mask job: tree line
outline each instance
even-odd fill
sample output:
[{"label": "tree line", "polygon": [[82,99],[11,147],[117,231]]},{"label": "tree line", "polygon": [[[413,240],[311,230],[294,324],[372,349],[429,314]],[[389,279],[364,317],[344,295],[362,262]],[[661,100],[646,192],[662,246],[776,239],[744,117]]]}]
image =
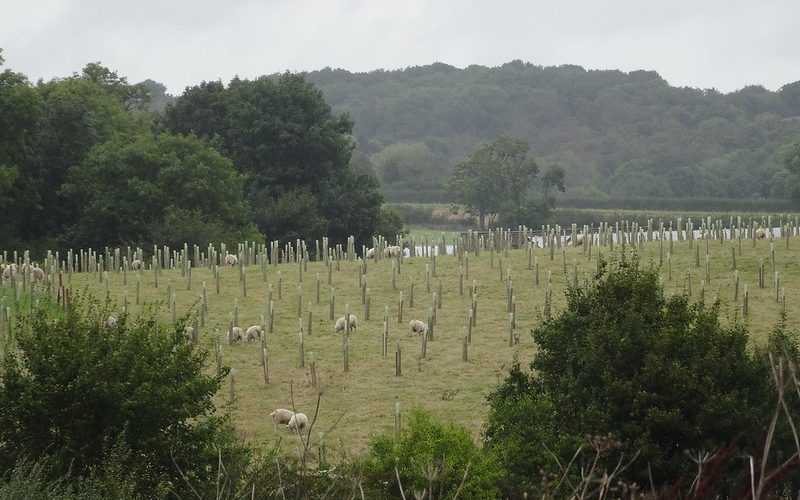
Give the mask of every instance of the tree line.
[{"label": "tree line", "polygon": [[368,243],[374,233],[391,237],[402,230],[399,220],[385,207],[376,176],[351,161],[353,122],[346,113],[334,114],[321,92],[303,76],[290,74],[246,80],[235,79],[227,86],[219,82],[204,82],[188,89],[161,114],[148,111],[151,95],[163,98],[163,87],[151,81],[135,84],[99,63],[91,63],[71,76],[33,84],[24,75],[7,68],[0,73],[0,214],[0,248],[61,249],[110,245],[201,244],[218,241],[313,239],[328,236],[334,244],[355,235],[357,244]]},{"label": "tree line", "polygon": [[800,82],[788,83],[775,92],[754,84],[724,95],[715,89],[675,88],[653,71],[588,70],[572,65],[545,67],[514,60],[499,67],[471,66],[461,69],[440,63],[400,70],[357,73],[328,68],[308,73],[308,78],[322,90],[334,109],[352,115],[359,150],[371,160],[387,194],[408,188],[418,190],[419,196],[434,198],[450,176],[450,169],[483,143],[505,135],[524,140],[542,164],[558,164],[566,171],[566,196],[586,198],[630,197],[735,198],[787,197],[788,178],[782,166],[785,146],[800,135]]}]

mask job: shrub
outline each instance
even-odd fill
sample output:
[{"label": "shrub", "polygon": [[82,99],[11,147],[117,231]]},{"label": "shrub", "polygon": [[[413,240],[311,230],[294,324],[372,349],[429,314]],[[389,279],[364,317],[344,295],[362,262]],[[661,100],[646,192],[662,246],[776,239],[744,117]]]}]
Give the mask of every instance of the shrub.
[{"label": "shrub", "polygon": [[711,450],[722,447],[742,433],[744,447],[760,423],[766,421],[773,393],[765,365],[759,355],[747,349],[748,335],[743,324],[721,325],[718,305],[691,304],[684,294],[665,299],[656,268],[641,268],[637,258],[622,258],[609,269],[605,268],[589,287],[568,289],[566,309],[532,332],[539,349],[530,366],[535,375],[527,375],[516,364],[504,383],[489,396],[490,413],[485,431],[486,448],[497,452],[510,474],[508,489],[529,486],[541,471],[560,474],[553,455],[566,465],[586,437],[612,435],[620,445],[615,453],[607,453],[604,464],[610,471],[622,455],[639,457],[621,478],[650,485],[650,477],[659,486],[693,474],[691,461],[683,454],[687,450]]},{"label": "shrub", "polygon": [[400,494],[395,467],[405,493],[427,491],[429,499],[438,494],[441,498],[451,498],[460,489],[461,498],[499,498],[499,491],[496,485],[501,475],[495,459],[489,454],[482,453],[466,429],[439,421],[430,414],[420,409],[412,409],[398,436],[379,436],[370,441],[370,453],[364,465],[365,476],[369,485],[378,489],[374,494],[389,498],[399,498]]},{"label": "shrub", "polygon": [[[207,353],[183,339],[182,325],[158,326],[154,311],[137,319],[121,316],[113,329],[106,328],[101,320],[108,314],[107,309],[75,296],[69,310],[54,312],[41,308],[33,313],[19,331],[18,349],[5,360],[0,389],[0,469],[11,470],[20,456],[34,460],[47,459],[54,477],[78,478],[120,476],[107,468],[114,464],[143,496],[160,496],[166,491],[185,493],[185,485],[175,465],[198,486],[214,480],[207,471],[217,464],[218,450],[231,463],[232,433],[225,414],[216,415],[212,399],[222,379],[205,373]],[[120,482],[114,489],[130,487]]]}]

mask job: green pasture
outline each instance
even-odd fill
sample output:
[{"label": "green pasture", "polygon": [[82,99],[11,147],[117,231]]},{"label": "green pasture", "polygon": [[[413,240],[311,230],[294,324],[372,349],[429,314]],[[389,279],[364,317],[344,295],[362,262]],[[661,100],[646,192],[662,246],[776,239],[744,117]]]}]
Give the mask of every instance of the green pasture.
[{"label": "green pasture", "polygon": [[[168,304],[174,293],[177,317],[197,314],[204,285],[208,306],[198,340],[209,352],[209,370],[214,370],[214,331],[222,332],[222,363],[233,368],[235,425],[244,438],[262,447],[290,437],[285,428],[275,429],[268,415],[274,408],[295,408],[312,416],[320,390],[321,402],[313,436],[324,430],[326,445],[349,455],[363,452],[370,437],[393,430],[395,406],[399,402],[401,413],[417,405],[468,429],[478,438],[486,412],[485,397],[504,377],[508,367],[518,358],[525,367],[537,351],[529,331],[542,323],[549,280],[552,288],[552,313],[557,315],[565,300],[564,291],[574,282],[583,287],[597,271],[599,254],[606,260],[620,254],[621,246],[564,247],[551,250],[547,248],[520,249],[466,254],[462,263],[456,255],[422,257],[382,260],[367,262],[365,278],[370,297],[370,320],[366,320],[357,260],[343,260],[332,265],[330,286],[326,263],[311,261],[302,272],[299,262],[267,266],[265,275],[260,265],[243,267],[244,282],[237,267],[220,267],[219,290],[211,268],[192,268],[191,285],[180,269],[161,270],[156,288],[153,270],[107,273],[63,273],[63,283],[75,293],[84,290],[101,299],[107,295],[120,315],[126,301],[130,314],[137,315],[144,307],[158,303]],[[764,341],[767,332],[777,323],[784,300],[790,328],[797,328],[800,303],[800,240],[794,237],[770,239],[663,241],[626,244],[626,252],[636,251],[644,262],[658,267],[667,294],[691,292],[692,300],[718,301],[726,321],[746,321],[754,346]],[[268,319],[270,285],[274,304],[274,331],[266,337],[269,383],[265,383],[259,342],[229,345],[224,335],[236,307],[239,325],[245,329]],[[344,371],[342,334],[334,334],[329,305],[334,294],[336,319],[347,310],[358,317],[358,328],[349,336],[349,371]],[[432,340],[427,343],[427,357],[421,359],[421,337],[408,331],[410,319],[426,320],[441,285],[442,293]],[[463,361],[463,340],[472,302],[470,286],[477,289],[476,325],[472,328],[467,361]],[[516,311],[515,324],[509,343],[509,279]],[[382,356],[383,311],[388,310],[388,356]],[[230,404],[230,379],[217,397],[219,405]],[[312,387],[310,365],[312,351],[316,364],[317,387]],[[402,376],[396,376],[395,356],[399,345],[402,359]],[[301,367],[299,337],[300,323],[304,330],[304,363]],[[37,284],[32,292],[34,298],[47,294],[47,284]],[[750,314],[744,319],[741,307],[747,287]],[[172,312],[166,304],[160,309],[163,321],[172,321]],[[735,300],[734,257],[739,277],[739,295]],[[5,284],[6,301],[13,311],[13,297]],[[763,259],[764,287],[759,289],[759,274]],[[401,292],[404,301],[402,318],[398,318]],[[441,231],[429,231],[431,238],[441,239]],[[27,302],[16,313],[24,315]],[[308,332],[308,310],[313,318]],[[139,305],[135,300],[139,281]],[[449,244],[454,234],[445,233]]]}]

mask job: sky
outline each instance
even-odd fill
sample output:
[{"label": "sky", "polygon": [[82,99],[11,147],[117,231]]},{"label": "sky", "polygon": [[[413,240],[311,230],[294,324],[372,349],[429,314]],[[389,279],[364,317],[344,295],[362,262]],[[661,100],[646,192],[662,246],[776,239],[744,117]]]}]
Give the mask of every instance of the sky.
[{"label": "sky", "polygon": [[312,71],[328,67],[358,72],[397,69],[440,62],[462,68],[470,65],[497,66],[516,59],[544,66],[575,64],[587,69],[654,70],[672,85],[732,92],[748,85],[761,85],[773,91],[800,78],[800,0],[426,0],[126,0],[0,0],[0,42],[6,67],[26,75],[32,81],[68,76],[92,62],[99,62],[135,83],[148,78],[165,84],[169,93],[180,95],[186,87],[206,81],[254,77],[282,72]]}]

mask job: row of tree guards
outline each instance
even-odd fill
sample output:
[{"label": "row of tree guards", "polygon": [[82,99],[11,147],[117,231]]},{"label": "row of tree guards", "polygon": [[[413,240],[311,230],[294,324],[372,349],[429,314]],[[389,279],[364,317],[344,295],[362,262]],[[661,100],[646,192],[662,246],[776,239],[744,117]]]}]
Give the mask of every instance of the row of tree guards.
[{"label": "row of tree guards", "polygon": [[[488,251],[490,268],[498,261],[500,280],[506,282],[509,346],[519,342],[516,326],[516,305],[511,270],[504,267],[503,260],[513,248],[524,248],[528,254],[527,268],[534,271],[534,284],[540,285],[539,258],[533,251],[542,245],[551,262],[559,250],[564,273],[568,272],[565,248],[579,244],[587,258],[591,260],[593,249],[601,257],[601,249],[630,246],[642,247],[645,242],[659,241],[659,264],[666,267],[669,281],[673,279],[672,260],[676,244],[683,242],[694,251],[696,268],[705,267],[704,279],[699,282],[699,300],[705,300],[706,288],[712,281],[709,245],[732,240],[731,257],[734,284],[733,301],[742,300],[742,314],[747,317],[749,310],[748,284],[741,284],[735,256],[741,256],[743,240],[751,240],[754,246],[761,227],[763,237],[769,239],[769,271],[762,256],[759,266],[758,288],[764,288],[771,280],[775,299],[785,307],[785,288],[781,287],[780,272],[776,269],[775,246],[781,239],[788,249],[791,237],[800,234],[797,216],[782,218],[774,228],[771,216],[759,221],[730,217],[726,227],[721,220],[702,219],[696,227],[691,219],[655,223],[652,219],[644,226],[627,222],[578,227],[544,226],[536,231],[526,227],[486,232],[468,231],[448,244],[443,233],[440,241],[432,243],[425,237],[423,246],[418,248],[413,238],[405,241],[398,234],[397,241],[409,250],[409,256],[422,256],[430,260],[425,266],[424,288],[431,300],[427,318],[428,332],[420,337],[418,360],[426,359],[428,342],[433,341],[436,324],[436,310],[442,308],[444,292],[441,278],[437,276],[437,255],[454,254],[459,258],[459,296],[468,291],[471,301],[463,328],[463,362],[468,361],[468,350],[477,316],[477,282],[469,282],[469,254],[476,256]],[[69,294],[64,284],[64,274],[68,283],[73,273],[87,272],[95,274],[110,296],[110,272],[121,276],[123,285],[127,285],[130,273],[135,284],[134,303],[139,304],[143,276],[155,288],[159,287],[161,270],[180,269],[183,285],[166,280],[164,298],[174,322],[177,318],[177,301],[173,286],[183,286],[192,291],[192,269],[201,266],[211,269],[216,293],[220,292],[220,269],[229,255],[235,255],[242,296],[247,297],[247,276],[255,266],[260,272],[262,281],[267,282],[268,267],[281,263],[296,264],[298,283],[303,283],[311,255],[305,241],[296,240],[294,244],[274,241],[268,245],[249,242],[238,244],[234,254],[224,244],[210,245],[203,251],[196,245],[179,250],[154,246],[148,260],[141,248],[68,251],[64,261],[58,252],[48,251],[43,263],[46,279],[35,287],[29,274],[20,271],[24,266],[32,264],[29,252],[3,252],[3,261],[15,263],[18,268],[2,281],[2,288],[11,288],[12,304],[4,293],[0,301],[0,326],[7,342],[13,341],[12,306],[19,304],[24,293],[31,293],[31,307],[37,302],[37,294],[46,294],[65,307]],[[369,261],[356,256],[354,238],[350,237],[345,245],[331,245],[326,237],[314,242],[315,256],[326,264],[328,286],[332,285],[332,272],[344,261],[357,261],[364,320],[371,320],[371,291],[367,284]],[[274,329],[275,297],[281,301],[283,293],[283,270],[276,270],[276,284],[268,283],[266,315],[261,314],[261,360],[265,383],[269,383],[267,337]],[[298,322],[298,366],[305,367],[304,337],[312,335],[313,315],[311,301],[304,302],[303,286],[298,284],[296,307]],[[405,256],[383,257],[389,242],[379,236],[373,239],[376,260],[390,259],[392,290],[396,290]],[[192,340],[196,341],[199,329],[204,327],[209,295],[207,283],[202,281],[198,308],[192,318]],[[408,296],[399,290],[397,305],[397,324],[404,324],[404,306],[414,307],[415,284],[412,276],[408,284]],[[381,350],[383,358],[388,356],[390,314],[388,306],[384,306]],[[552,272],[548,271],[543,309],[545,317],[550,317],[552,302]],[[344,372],[349,371],[349,347],[350,325],[346,322],[342,348]],[[237,300],[228,323],[228,339],[233,342],[230,332],[239,325]],[[314,298],[318,305],[321,299],[322,275],[317,271],[314,280]],[[329,319],[334,320],[336,313],[336,290],[330,286]],[[399,341],[395,350],[396,376],[402,375],[402,352]],[[214,329],[217,366],[221,368],[221,333]],[[576,287],[579,283],[576,261],[572,261],[571,284]],[[691,297],[693,291],[691,272],[686,272],[685,289]],[[127,290],[122,298],[122,313],[129,309]],[[316,385],[314,354],[308,355]],[[701,261],[700,251],[705,246],[705,259]],[[349,315],[349,305],[345,304],[345,315]]]}]

